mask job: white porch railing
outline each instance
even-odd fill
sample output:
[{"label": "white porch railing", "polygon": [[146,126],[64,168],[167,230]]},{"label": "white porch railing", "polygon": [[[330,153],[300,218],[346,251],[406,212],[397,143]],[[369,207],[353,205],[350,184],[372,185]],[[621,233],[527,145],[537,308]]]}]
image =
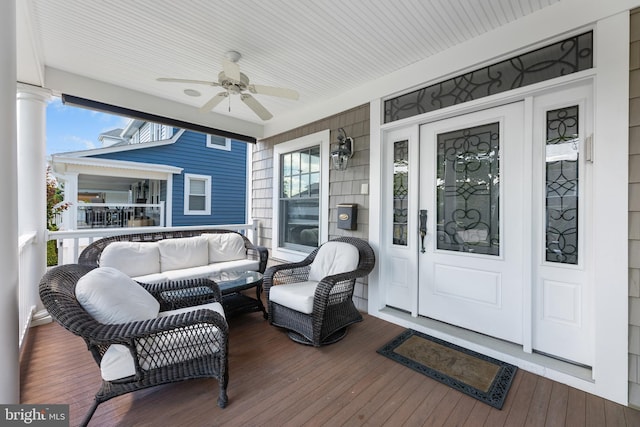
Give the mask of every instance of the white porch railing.
[{"label": "white porch railing", "polygon": [[18,244],[19,258],[19,281],[18,292],[19,342],[19,348],[22,349],[25,337],[38,303],[38,291],[37,289],[40,278],[35,276],[38,276],[42,270],[34,267],[37,262],[36,250],[39,250],[35,245],[37,233],[35,231],[26,234],[20,235]]},{"label": "white porch railing", "polygon": [[174,231],[194,229],[228,229],[244,233],[252,242],[256,243],[258,221],[254,221],[246,224],[232,224],[208,226],[188,226],[166,227],[133,227],[117,228],[95,229],[72,230],[66,231],[49,231],[47,235],[47,240],[57,240],[58,254],[58,263],[59,265],[77,262],[78,257],[80,253],[87,245],[100,238],[109,236],[134,234],[157,231]]},{"label": "white porch railing", "polygon": [[136,227],[147,226],[164,226],[165,222],[165,202],[163,201],[157,204],[123,203],[81,203],[76,206],[77,212],[77,224],[73,229],[102,228]]},{"label": "white porch railing", "polygon": [[[38,259],[46,259],[46,257],[38,256],[37,251],[44,250],[42,246],[35,244],[38,240],[36,231],[19,236],[19,287],[18,291],[19,307],[19,345],[21,349],[29,326],[50,321],[48,314],[42,308],[39,298],[38,286],[40,281],[42,272],[45,268]],[[102,237],[117,235],[133,234],[156,231],[173,231],[195,229],[228,229],[244,233],[251,241],[257,243],[258,220],[250,223],[207,226],[157,227],[136,227],[101,229],[91,229],[68,231],[46,231],[45,240],[58,240],[58,249],[63,246],[61,242],[67,240],[72,242],[68,247],[72,249],[65,263],[72,263],[77,262],[78,255],[84,246]],[[61,258],[59,254],[59,263],[61,263]]]}]

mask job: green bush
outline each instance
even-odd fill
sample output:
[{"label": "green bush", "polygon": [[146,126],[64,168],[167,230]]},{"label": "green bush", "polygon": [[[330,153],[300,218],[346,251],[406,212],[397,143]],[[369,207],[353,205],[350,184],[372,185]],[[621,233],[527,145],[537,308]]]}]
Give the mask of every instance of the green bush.
[{"label": "green bush", "polygon": [[55,240],[51,240],[47,242],[47,266],[54,266],[58,264],[58,254],[57,241]]}]

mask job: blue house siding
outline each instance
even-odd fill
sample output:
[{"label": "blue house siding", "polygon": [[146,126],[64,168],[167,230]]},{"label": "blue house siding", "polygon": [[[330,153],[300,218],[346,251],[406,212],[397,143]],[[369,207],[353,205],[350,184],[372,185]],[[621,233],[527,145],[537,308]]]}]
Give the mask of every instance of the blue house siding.
[{"label": "blue house siding", "polygon": [[[230,151],[206,147],[206,135],[186,130],[174,144],[110,153],[101,154],[90,156],[97,158],[169,165],[183,168],[183,174],[173,176],[173,197],[172,222],[173,226],[192,225],[240,224],[246,222],[246,200],[247,194],[246,169],[247,143],[232,141]],[[211,175],[211,215],[184,215],[184,174]]]}]

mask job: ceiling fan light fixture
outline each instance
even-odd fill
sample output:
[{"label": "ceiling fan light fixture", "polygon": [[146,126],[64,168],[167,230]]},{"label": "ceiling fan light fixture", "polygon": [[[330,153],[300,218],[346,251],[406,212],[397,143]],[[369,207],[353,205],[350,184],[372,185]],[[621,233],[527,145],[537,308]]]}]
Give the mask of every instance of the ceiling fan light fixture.
[{"label": "ceiling fan light fixture", "polygon": [[239,52],[231,50],[232,51],[228,51],[225,53],[225,57],[230,61],[234,63],[238,62],[241,58],[242,56]]},{"label": "ceiling fan light fixture", "polygon": [[[205,103],[200,109],[201,112],[209,112],[221,103],[225,98],[229,98],[229,111],[231,111],[231,96],[239,96],[241,101],[255,114],[264,121],[271,119],[273,115],[255,98],[251,94],[271,96],[294,100],[298,100],[299,96],[298,92],[292,89],[251,84],[249,78],[246,74],[240,72],[240,68],[238,62],[242,56],[238,51],[229,51],[225,53],[225,58],[222,63],[223,69],[219,72],[217,81],[210,81],[165,77],[158,78],[155,80],[162,82],[205,85],[215,87],[219,87],[224,90],[216,94]],[[193,89],[185,89],[184,93],[189,96],[200,96],[201,93]]]}]

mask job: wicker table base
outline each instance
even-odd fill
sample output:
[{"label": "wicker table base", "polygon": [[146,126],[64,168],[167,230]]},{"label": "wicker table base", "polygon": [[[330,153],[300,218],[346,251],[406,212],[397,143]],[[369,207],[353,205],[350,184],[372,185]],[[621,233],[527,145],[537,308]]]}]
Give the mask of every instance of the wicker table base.
[{"label": "wicker table base", "polygon": [[[246,272],[227,272],[214,275],[209,278],[217,283],[221,291],[222,297],[222,303],[226,316],[231,316],[242,313],[261,311],[266,320],[268,317],[267,312],[262,302],[261,298],[263,279],[262,274],[254,271]],[[254,288],[256,291],[256,298],[253,298],[241,292]]]}]

